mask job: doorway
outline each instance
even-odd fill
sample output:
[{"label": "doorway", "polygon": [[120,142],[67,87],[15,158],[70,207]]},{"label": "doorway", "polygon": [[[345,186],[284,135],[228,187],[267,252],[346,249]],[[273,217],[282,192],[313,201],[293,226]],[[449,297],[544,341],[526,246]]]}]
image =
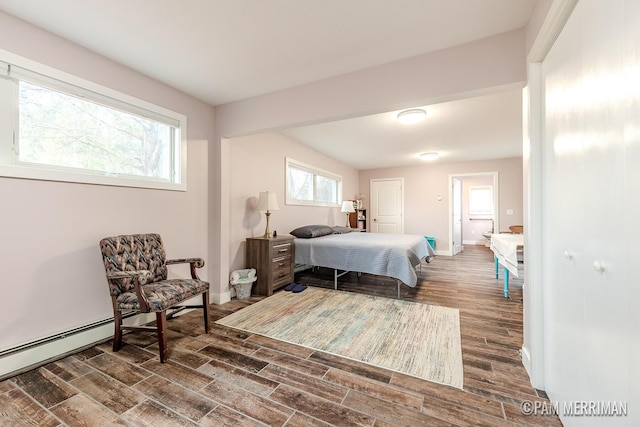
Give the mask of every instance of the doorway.
[{"label": "doorway", "polygon": [[498,187],[498,171],[493,172],[467,173],[453,174],[449,175],[449,232],[450,242],[448,255],[454,256],[460,252],[463,248],[464,239],[463,241],[464,224],[463,220],[465,207],[463,201],[464,198],[463,193],[464,181],[466,177],[468,181],[473,178],[484,177],[490,178],[492,185],[492,195],[491,199],[492,205],[492,218],[487,220],[487,230],[499,230],[499,218],[498,214],[499,210],[498,196],[499,192]]}]

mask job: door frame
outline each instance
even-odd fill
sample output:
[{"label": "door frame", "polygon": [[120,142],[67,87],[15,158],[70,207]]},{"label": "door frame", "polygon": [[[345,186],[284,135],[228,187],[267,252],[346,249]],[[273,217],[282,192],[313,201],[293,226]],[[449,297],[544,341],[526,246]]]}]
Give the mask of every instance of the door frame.
[{"label": "door frame", "polygon": [[449,203],[449,213],[448,217],[449,229],[448,235],[449,239],[449,247],[446,255],[453,256],[453,178],[461,178],[464,184],[464,177],[479,176],[491,176],[493,179],[493,200],[494,222],[494,231],[499,230],[500,229],[499,220],[499,188],[498,171],[491,171],[489,172],[465,173],[459,173],[449,174],[448,181]]},{"label": "door frame", "polygon": [[542,75],[542,64],[579,0],[553,0],[527,56],[527,85],[524,89],[523,106],[524,137],[523,152],[524,190],[523,199],[525,207],[523,218],[525,229],[525,263],[529,267],[525,269],[523,289],[523,343],[520,351],[525,369],[530,377],[531,384],[538,389],[545,390],[546,386],[545,345],[545,329],[549,320],[545,318],[544,306],[545,302],[544,284],[541,272],[545,266],[542,259],[544,238],[541,207],[544,202],[542,191],[542,177],[544,172],[542,153],[542,147],[545,142],[545,127],[544,122],[545,114],[544,83]]},{"label": "door frame", "polygon": [[[450,242],[451,250],[451,255],[454,256],[463,251],[463,241],[462,237],[463,233],[462,227],[463,207],[462,203],[463,197],[462,189],[463,187],[463,178],[458,176],[452,176],[451,179],[452,184],[451,187],[451,196],[450,200],[452,209],[451,213],[452,229]],[[460,214],[460,234],[456,236],[456,225],[454,220],[455,216],[455,210],[453,207],[457,205],[459,206]],[[456,200],[458,196],[454,190],[458,181],[459,185],[459,196],[460,200]],[[456,251],[456,242],[459,238],[460,251]]]}]

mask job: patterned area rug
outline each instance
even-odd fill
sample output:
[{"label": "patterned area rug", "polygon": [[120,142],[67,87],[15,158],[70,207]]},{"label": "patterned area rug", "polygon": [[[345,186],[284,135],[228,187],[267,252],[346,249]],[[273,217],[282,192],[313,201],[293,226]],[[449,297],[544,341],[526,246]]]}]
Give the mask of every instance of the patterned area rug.
[{"label": "patterned area rug", "polygon": [[412,376],[462,389],[463,385],[463,367],[460,340],[459,310],[354,293],[309,287],[301,293],[279,292],[215,322],[216,323],[359,361]]}]

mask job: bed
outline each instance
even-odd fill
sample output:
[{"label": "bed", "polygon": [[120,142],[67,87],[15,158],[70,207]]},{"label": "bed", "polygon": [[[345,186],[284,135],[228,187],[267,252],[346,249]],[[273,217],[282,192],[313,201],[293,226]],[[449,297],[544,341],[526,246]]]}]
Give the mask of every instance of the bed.
[{"label": "bed", "polygon": [[400,293],[400,282],[411,287],[415,287],[417,283],[416,267],[420,265],[422,260],[429,262],[436,254],[423,236],[417,235],[369,233],[365,232],[347,232],[294,239],[296,264],[303,264],[334,269],[334,286],[337,290],[337,278],[351,271],[385,276],[395,278],[398,285],[398,298]]}]

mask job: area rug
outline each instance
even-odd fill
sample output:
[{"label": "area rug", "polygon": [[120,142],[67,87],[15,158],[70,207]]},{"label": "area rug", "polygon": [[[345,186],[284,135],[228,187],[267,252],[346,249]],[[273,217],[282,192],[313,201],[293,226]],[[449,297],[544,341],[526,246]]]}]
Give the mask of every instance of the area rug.
[{"label": "area rug", "polygon": [[459,311],[455,309],[348,292],[309,287],[304,292],[296,293],[281,291],[215,322],[223,325],[355,360],[430,381],[463,389],[463,369],[460,339]]}]

